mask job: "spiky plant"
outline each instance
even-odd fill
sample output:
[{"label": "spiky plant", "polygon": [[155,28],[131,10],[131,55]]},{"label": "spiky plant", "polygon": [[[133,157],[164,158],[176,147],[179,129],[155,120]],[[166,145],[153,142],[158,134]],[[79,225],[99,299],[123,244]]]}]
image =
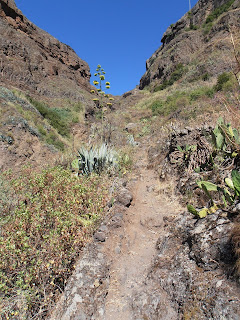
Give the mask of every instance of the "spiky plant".
[{"label": "spiky plant", "polygon": [[[103,144],[98,147],[92,147],[89,149],[83,147],[78,151],[79,155],[78,164],[78,168],[81,173],[88,175],[93,172],[98,173],[98,174],[107,168],[116,167],[118,163],[118,157],[115,151],[109,147],[105,144]],[[76,165],[76,161],[75,160],[74,165]]]}]

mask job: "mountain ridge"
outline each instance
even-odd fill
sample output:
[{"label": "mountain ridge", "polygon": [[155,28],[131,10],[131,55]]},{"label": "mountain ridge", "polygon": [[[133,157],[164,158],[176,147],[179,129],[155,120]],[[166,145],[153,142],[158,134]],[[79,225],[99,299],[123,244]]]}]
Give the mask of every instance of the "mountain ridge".
[{"label": "mountain ridge", "polygon": [[64,92],[68,91],[63,86],[61,79],[66,80],[69,84],[73,86],[77,85],[82,90],[90,91],[91,87],[89,82],[91,76],[89,67],[87,63],[77,56],[74,50],[69,46],[62,43],[52,36],[29,21],[16,6],[14,0],[0,0],[0,31],[2,36],[0,42],[0,81],[14,85],[20,88],[25,88],[42,95],[48,96],[52,96],[56,95],[56,91],[45,84],[51,80],[57,81],[59,86]]},{"label": "mountain ridge", "polygon": [[[180,64],[188,68],[188,72],[185,68],[184,72],[190,81],[194,80],[207,73],[209,77],[214,76],[226,71],[231,71],[231,63],[226,63],[221,55],[225,52],[225,56],[229,54],[232,50],[232,45],[230,37],[230,33],[240,29],[240,17],[239,0],[234,1],[224,0],[199,0],[195,6],[179,20],[174,24],[168,27],[161,40],[162,44],[146,62],[146,73],[141,77],[139,89],[143,89],[148,86],[153,89],[158,86],[169,80]],[[208,22],[209,16],[215,12],[219,12],[223,9],[223,12]],[[213,49],[215,57],[212,57]]]}]

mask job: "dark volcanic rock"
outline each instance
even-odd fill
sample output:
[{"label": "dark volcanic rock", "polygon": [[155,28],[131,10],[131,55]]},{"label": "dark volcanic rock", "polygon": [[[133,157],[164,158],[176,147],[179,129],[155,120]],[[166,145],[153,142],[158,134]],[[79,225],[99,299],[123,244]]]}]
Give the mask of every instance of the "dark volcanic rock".
[{"label": "dark volcanic rock", "polygon": [[111,219],[110,223],[111,227],[116,228],[120,228],[122,226],[123,222],[123,214],[121,213],[116,213]]},{"label": "dark volcanic rock", "polygon": [[[220,210],[219,212],[204,219],[196,221],[190,214],[185,213],[174,221],[170,223],[166,234],[160,236],[157,246],[158,252],[154,264],[146,282],[147,287],[150,283],[152,289],[158,285],[166,292],[171,299],[175,310],[177,310],[179,315],[178,319],[232,319],[236,320],[240,318],[240,312],[239,289],[234,281],[229,280],[234,263],[234,255],[232,251],[229,236],[229,231],[232,227],[232,223]],[[157,319],[158,311],[156,308],[151,319]],[[154,290],[148,290],[147,298],[154,294]],[[149,310],[146,307],[145,313]]]},{"label": "dark volcanic rock", "polygon": [[62,89],[62,95],[69,97],[67,86],[78,86],[89,90],[90,86],[89,82],[90,76],[90,72],[88,64],[79,58],[73,50],[69,46],[62,43],[30,22],[16,6],[14,1],[0,0],[0,81],[6,84],[12,84],[18,87],[22,87],[30,89],[42,94],[49,96],[55,95],[54,91]]},{"label": "dark volcanic rock", "polygon": [[117,198],[118,202],[123,205],[127,207],[129,207],[132,201],[133,197],[131,193],[128,189],[124,188],[121,188],[118,193]]},{"label": "dark volcanic rock", "polygon": [[156,283],[149,281],[148,285],[143,285],[141,292],[137,293],[133,296],[132,307],[133,312],[134,316],[133,320],[143,320],[147,319],[156,320],[177,320],[177,313],[173,308],[166,294],[163,289],[156,285]]},{"label": "dark volcanic rock", "polygon": [[101,251],[99,246],[95,243],[91,243],[84,249],[78,262],[74,273],[70,279],[57,306],[49,318],[50,320],[71,319],[80,320],[103,319],[104,310],[105,308],[104,304],[108,293],[109,279],[109,265],[105,255]]},{"label": "dark volcanic rock", "polygon": [[107,226],[105,225],[101,225],[98,230],[99,231],[95,232],[94,236],[94,240],[97,242],[105,242],[107,236],[108,230]]}]

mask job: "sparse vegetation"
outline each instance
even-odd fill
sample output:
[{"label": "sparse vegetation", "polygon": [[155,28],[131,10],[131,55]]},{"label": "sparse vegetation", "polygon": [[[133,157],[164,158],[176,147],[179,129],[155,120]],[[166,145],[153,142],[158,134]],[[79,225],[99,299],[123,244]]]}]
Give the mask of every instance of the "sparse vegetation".
[{"label": "sparse vegetation", "polygon": [[52,145],[58,149],[58,150],[63,151],[64,151],[64,147],[65,147],[63,142],[62,142],[54,132],[49,132],[51,133],[47,134],[46,138],[46,142],[50,145]]},{"label": "sparse vegetation", "polygon": [[214,22],[219,16],[225,12],[227,12],[231,6],[234,2],[236,0],[229,0],[229,1],[217,8],[212,12],[210,13],[206,19],[205,23],[203,25],[203,31],[204,35],[207,35],[209,33],[213,26]]},{"label": "sparse vegetation", "polygon": [[72,124],[80,122],[79,121],[79,113],[84,110],[83,109],[81,102],[73,104],[72,108],[68,107],[69,108],[51,108],[46,104],[35,99],[29,96],[27,96],[28,101],[36,108],[45,119],[47,119],[50,125],[57,130],[58,133],[62,136],[68,138],[70,137],[70,132]]},{"label": "sparse vegetation", "polygon": [[214,94],[215,93],[213,89],[208,87],[201,87],[197,89],[196,89],[191,92],[189,96],[190,100],[191,101],[195,101],[204,97],[211,98],[213,98]]},{"label": "sparse vegetation", "polygon": [[33,104],[44,118],[48,120],[51,126],[55,128],[58,132],[60,135],[68,137],[70,133],[70,129],[67,123],[65,117],[67,113],[68,116],[68,111],[60,109],[60,110],[56,108],[49,108],[46,104],[36,100],[28,96],[28,100],[29,100],[31,104]]},{"label": "sparse vegetation", "polygon": [[178,63],[180,64],[176,65],[175,69],[171,74],[169,80],[164,80],[162,84],[161,85],[154,88],[154,92],[155,92],[166,89],[168,87],[172,85],[178,80],[182,78],[183,74],[187,71],[187,67],[185,67],[182,63]]},{"label": "sparse vegetation", "polygon": [[225,72],[223,73],[218,75],[217,82],[214,88],[216,92],[217,91],[229,91],[236,87],[237,83],[237,82],[232,73]]},{"label": "sparse vegetation", "polygon": [[214,94],[214,90],[212,88],[205,86],[203,86],[188,92],[184,91],[176,91],[170,95],[165,99],[163,98],[155,101],[149,106],[152,110],[153,115],[157,115],[166,116],[178,110],[190,105],[192,103],[202,98],[206,98],[208,99],[213,98]]},{"label": "sparse vegetation", "polygon": [[122,150],[120,150],[119,154],[118,163],[120,174],[120,175],[124,175],[128,172],[131,171],[133,163],[132,153],[132,149],[133,148],[129,147]]},{"label": "sparse vegetation", "polygon": [[151,126],[150,119],[144,118],[142,118],[141,121],[142,126],[140,127],[142,128],[140,134],[139,132],[138,137],[142,137],[148,135],[150,132]]},{"label": "sparse vegetation", "polygon": [[240,223],[238,223],[240,222],[236,223],[234,228],[232,232],[231,239],[232,243],[234,247],[234,252],[236,256],[237,260],[236,262],[235,269],[237,274],[240,275]]},{"label": "sparse vegetation", "polygon": [[219,16],[225,12],[227,12],[231,6],[234,2],[236,0],[229,0],[229,1],[225,3],[219,7],[215,9],[212,13],[209,14],[207,18],[205,23],[208,24],[212,22],[218,18]]},{"label": "sparse vegetation", "polygon": [[151,108],[154,116],[155,115],[159,115],[166,116],[175,111],[180,107],[184,106],[184,105],[189,103],[187,96],[185,92],[180,92],[178,91],[173,94],[168,96],[166,100],[159,100],[152,103]]},{"label": "sparse vegetation", "polygon": [[209,33],[213,26],[213,22],[208,22],[210,23],[207,23],[203,25],[203,33],[205,36]]},{"label": "sparse vegetation", "polygon": [[[66,280],[74,267],[74,263],[82,246],[91,234],[97,223],[104,213],[107,200],[107,189],[103,177],[92,175],[88,177],[72,177],[70,172],[61,167],[57,167],[45,170],[37,174],[29,167],[23,170],[19,178],[14,179],[9,172],[1,176],[2,185],[7,192],[0,202],[1,211],[0,222],[1,227],[0,242],[0,251],[1,255],[0,264],[0,289],[1,293],[0,302],[0,319],[29,319],[33,317],[41,320],[54,303],[55,299],[64,288]],[[19,200],[14,202],[14,198]]]},{"label": "sparse vegetation", "polygon": [[37,127],[37,128],[39,132],[42,136],[46,136],[47,134],[47,132],[41,124],[40,123]]}]

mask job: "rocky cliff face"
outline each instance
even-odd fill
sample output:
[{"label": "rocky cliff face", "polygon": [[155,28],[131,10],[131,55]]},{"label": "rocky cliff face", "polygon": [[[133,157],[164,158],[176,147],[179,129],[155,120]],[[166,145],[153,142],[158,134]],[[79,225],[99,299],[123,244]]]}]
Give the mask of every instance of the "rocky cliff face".
[{"label": "rocky cliff face", "polygon": [[[140,80],[140,90],[149,85],[154,87],[167,81],[177,79],[181,76],[181,72],[186,75],[187,80],[198,80],[202,75],[213,76],[225,71],[229,71],[234,65],[233,47],[231,41],[230,32],[237,36],[240,29],[240,0],[199,0],[192,10],[184,15],[179,21],[169,27],[164,34],[161,40],[162,44],[150,58],[146,61],[146,72]],[[178,75],[172,78],[173,73],[177,71]],[[182,70],[178,70],[180,66]]]},{"label": "rocky cliff face", "polygon": [[[0,0],[0,152],[1,156],[0,169],[13,168],[18,171],[24,163],[29,162],[38,167],[53,161],[59,156],[58,151],[63,149],[67,144],[70,137],[64,136],[64,131],[59,128],[56,132],[56,124],[62,116],[61,126],[66,120],[69,133],[76,127],[81,134],[80,140],[83,139],[82,133],[85,129],[82,118],[93,112],[95,105],[91,99],[90,70],[88,64],[79,58],[73,49],[59,41],[30,22],[16,6],[14,0]],[[41,114],[28,98],[28,96],[35,99],[35,103],[45,103],[45,111]],[[43,113],[50,112],[52,121]],[[55,107],[54,115],[49,111],[51,107]],[[72,119],[68,121],[67,115],[71,115]]]},{"label": "rocky cliff face", "polygon": [[57,96],[62,95],[67,96],[71,95],[70,90],[65,87],[79,87],[89,90],[90,69],[87,63],[79,58],[74,51],[69,46],[62,43],[30,22],[16,6],[14,0],[0,0],[0,81],[4,84],[10,84],[20,88],[26,88],[46,96],[55,96],[58,90]]}]

